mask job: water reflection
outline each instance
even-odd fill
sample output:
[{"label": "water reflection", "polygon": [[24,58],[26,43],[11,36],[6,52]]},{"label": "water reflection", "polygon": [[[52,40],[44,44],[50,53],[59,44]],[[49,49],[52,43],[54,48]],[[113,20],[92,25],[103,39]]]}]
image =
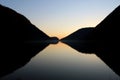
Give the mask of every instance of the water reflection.
[{"label": "water reflection", "polygon": [[110,45],[106,47],[104,46],[103,48],[102,46],[98,48],[101,48],[99,49],[90,48],[92,49],[87,48],[89,49],[85,48],[85,49],[81,47],[83,46],[79,45],[82,43],[78,42],[79,43],[72,42],[67,42],[65,43],[74,49],[81,53],[81,52],[87,54],[91,54],[91,51],[95,53],[93,54],[95,54],[102,60],[116,73],[120,76],[120,64],[117,62],[120,61],[120,59],[118,55],[118,51],[119,53],[118,49],[115,50],[110,47]]},{"label": "water reflection", "polygon": [[62,43],[57,43],[59,44],[53,45],[52,44],[47,47],[42,51],[34,57],[33,57],[29,63],[20,69],[19,69],[13,73],[7,76],[2,78],[2,80],[119,80],[119,78],[109,67],[94,54],[83,54]]},{"label": "water reflection", "polygon": [[[21,47],[24,47],[24,50],[21,49],[21,51],[15,50],[14,51],[16,52],[9,51],[9,53],[5,54],[7,55],[1,54],[0,56],[2,56],[2,58],[0,58],[0,65],[1,63],[0,68],[0,80],[1,78],[2,77],[9,74],[22,67],[30,61],[30,59],[36,55],[38,55],[36,54],[46,48],[49,44],[50,43],[42,42],[43,43],[39,42],[35,43],[31,42],[33,43],[29,42],[31,43],[26,43],[27,45]],[[8,57],[9,55],[9,59]]]}]

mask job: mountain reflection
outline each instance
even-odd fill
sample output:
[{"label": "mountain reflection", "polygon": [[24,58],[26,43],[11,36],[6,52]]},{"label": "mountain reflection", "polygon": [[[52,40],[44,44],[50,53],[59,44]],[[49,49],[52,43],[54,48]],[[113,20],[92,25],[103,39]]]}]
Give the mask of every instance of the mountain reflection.
[{"label": "mountain reflection", "polygon": [[[14,57],[14,55],[12,55],[8,58],[7,59],[9,60],[5,60],[6,58],[7,57],[3,56],[5,58],[2,58],[0,62],[1,62],[0,66],[1,64],[0,71],[0,77],[2,77],[9,74],[18,69],[22,67],[30,61],[32,57],[33,57],[39,52],[46,48],[49,44],[45,42],[41,43],[31,43],[30,45],[30,43],[26,46],[26,50],[23,52],[21,53],[24,54],[24,57],[20,56],[18,57]],[[29,48],[29,55],[26,55],[26,52]],[[18,51],[18,53],[20,52],[22,51]],[[17,52],[16,53],[17,55]]]},{"label": "mountain reflection", "polygon": [[103,61],[117,74],[120,76],[120,71],[119,67],[120,69],[120,64],[117,62],[120,61],[120,59],[118,55],[115,54],[119,52],[117,51],[112,50],[114,49],[109,49],[108,47],[104,48],[106,47],[101,47],[100,46],[101,50],[95,50],[97,49],[93,50],[94,49],[90,50],[88,47],[88,51],[86,47],[86,49],[83,49],[83,46],[81,46],[80,42],[66,42],[65,44],[69,45],[71,47],[81,53],[82,52],[84,54],[91,54],[93,51],[94,53],[95,54]]}]

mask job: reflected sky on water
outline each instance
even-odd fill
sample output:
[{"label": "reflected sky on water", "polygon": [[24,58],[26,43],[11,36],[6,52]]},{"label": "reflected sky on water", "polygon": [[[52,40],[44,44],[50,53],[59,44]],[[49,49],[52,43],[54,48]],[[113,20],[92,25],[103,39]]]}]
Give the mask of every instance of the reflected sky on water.
[{"label": "reflected sky on water", "polygon": [[47,47],[42,51],[32,58],[30,62],[23,67],[17,70],[11,74],[4,77],[3,78],[2,80],[120,80],[119,76],[112,71],[103,61],[94,54],[84,54],[77,51],[73,49],[67,45],[64,44],[60,42],[57,44],[52,44]]}]

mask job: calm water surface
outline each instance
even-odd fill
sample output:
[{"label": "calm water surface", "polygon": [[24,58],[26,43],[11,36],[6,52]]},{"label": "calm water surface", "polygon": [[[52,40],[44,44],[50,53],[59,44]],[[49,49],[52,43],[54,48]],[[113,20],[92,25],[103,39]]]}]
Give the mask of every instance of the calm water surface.
[{"label": "calm water surface", "polygon": [[32,60],[25,65],[25,66],[15,71],[11,74],[4,77],[3,78],[2,80],[120,80],[119,76],[114,73],[105,63],[94,54],[86,54],[78,52],[70,47],[64,44],[59,42],[58,44],[54,45],[50,45],[44,49],[44,50],[40,52],[35,56],[31,59]]}]

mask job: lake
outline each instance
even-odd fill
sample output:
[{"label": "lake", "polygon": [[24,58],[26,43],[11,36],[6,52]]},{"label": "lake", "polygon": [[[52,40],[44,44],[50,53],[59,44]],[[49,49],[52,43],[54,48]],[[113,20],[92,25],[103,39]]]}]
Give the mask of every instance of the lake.
[{"label": "lake", "polygon": [[98,57],[94,54],[85,54],[77,51],[67,45],[60,42],[57,44],[51,44],[45,48],[45,49],[40,52],[29,61],[26,65],[21,68],[20,68],[12,73],[2,78],[1,80],[120,80],[120,77],[110,68]]}]

